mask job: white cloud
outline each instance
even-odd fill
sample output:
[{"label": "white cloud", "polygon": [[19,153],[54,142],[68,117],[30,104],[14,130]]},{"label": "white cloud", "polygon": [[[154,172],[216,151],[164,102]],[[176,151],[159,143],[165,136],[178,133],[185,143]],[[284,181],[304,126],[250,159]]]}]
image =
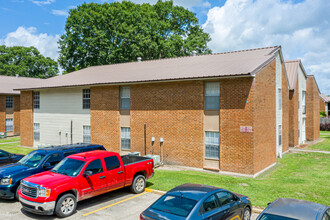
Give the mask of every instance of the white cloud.
[{"label": "white cloud", "polygon": [[41,6],[48,5],[55,2],[55,0],[48,0],[42,1],[32,0],[32,3],[37,4],[35,5]]},{"label": "white cloud", "polygon": [[286,59],[302,59],[303,64],[308,73],[315,75],[322,92],[330,94],[330,54],[330,13],[330,0],[306,0],[300,3],[295,4],[291,1],[273,0],[228,0],[223,7],[215,7],[209,10],[207,16],[207,20],[203,26],[204,30],[210,34],[212,39],[209,45],[213,52],[217,52],[234,50],[276,45],[282,45],[285,60]]},{"label": "white cloud", "polygon": [[37,33],[37,29],[35,27],[31,27],[27,28],[21,26],[19,27],[18,27],[16,31],[7,34],[7,35],[4,39],[0,39],[0,44],[4,44],[7,46],[27,46],[25,47],[33,46],[37,48],[40,52],[42,54],[47,57],[50,57],[54,59],[57,59],[58,55],[58,46],[57,42],[61,36],[57,35],[49,35],[45,33]]},{"label": "white cloud", "polygon": [[53,15],[62,16],[68,16],[68,11],[64,10],[57,10],[53,9],[52,12]]}]

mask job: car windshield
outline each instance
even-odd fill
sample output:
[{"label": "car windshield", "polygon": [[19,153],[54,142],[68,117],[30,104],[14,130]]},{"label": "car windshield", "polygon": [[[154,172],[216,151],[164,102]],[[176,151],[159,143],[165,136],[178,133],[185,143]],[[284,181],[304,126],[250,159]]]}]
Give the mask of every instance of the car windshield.
[{"label": "car windshield", "polygon": [[52,169],[51,172],[57,173],[73,177],[76,177],[80,172],[86,162],[69,158],[65,158]]},{"label": "car windshield", "polygon": [[260,219],[261,220],[297,220],[297,219],[285,217],[283,216],[274,215],[270,214],[263,214]]},{"label": "car windshield", "polygon": [[196,205],[197,201],[190,199],[182,197],[171,195],[165,195],[162,197],[156,202],[151,206],[151,208],[157,210],[175,215],[181,216],[183,217],[187,217],[195,205]]},{"label": "car windshield", "polygon": [[37,167],[46,155],[44,152],[36,151],[34,151],[25,156],[20,160],[19,159],[18,163],[29,167]]}]

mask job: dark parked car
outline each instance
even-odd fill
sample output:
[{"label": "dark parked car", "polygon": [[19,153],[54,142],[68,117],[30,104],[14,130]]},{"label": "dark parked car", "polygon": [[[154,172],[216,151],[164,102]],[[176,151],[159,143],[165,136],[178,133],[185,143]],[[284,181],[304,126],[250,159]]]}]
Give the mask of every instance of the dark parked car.
[{"label": "dark parked car", "polygon": [[0,166],[2,166],[8,164],[15,163],[21,159],[21,158],[25,156],[24,155],[18,154],[12,154],[3,150],[0,150]]},{"label": "dark parked car", "polygon": [[17,195],[19,185],[21,180],[32,175],[46,171],[51,169],[59,162],[64,158],[70,155],[82,152],[97,150],[106,150],[102,145],[82,144],[72,144],[70,145],[65,145],[52,147],[48,147],[37,150],[31,152],[16,163],[3,166],[0,167],[0,198],[11,199],[18,198]]},{"label": "dark parked car", "polygon": [[287,198],[278,198],[272,203],[258,216],[257,220],[298,220],[296,219],[303,220],[330,220],[330,207],[320,204],[307,201],[300,200]]},{"label": "dark parked car", "polygon": [[196,184],[185,184],[172,189],[161,197],[140,215],[140,220],[169,219],[176,219],[180,220],[183,219],[205,220],[240,219],[249,220],[251,215],[252,206],[249,198],[245,196],[231,192],[227,190],[211,186]]}]

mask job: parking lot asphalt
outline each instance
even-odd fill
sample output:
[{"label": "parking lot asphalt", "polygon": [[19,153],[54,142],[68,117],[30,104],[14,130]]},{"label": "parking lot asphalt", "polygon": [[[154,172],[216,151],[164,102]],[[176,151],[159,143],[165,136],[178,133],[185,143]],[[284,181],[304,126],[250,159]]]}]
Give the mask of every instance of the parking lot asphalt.
[{"label": "parking lot asphalt", "polygon": [[[141,213],[162,195],[149,192],[145,192],[141,194],[133,194],[127,189],[122,189],[115,191],[86,200],[79,202],[77,208],[77,212],[71,216],[65,219],[107,219],[107,220],[112,219],[138,220]],[[9,200],[0,200],[0,219],[59,219],[54,216],[42,216],[29,213],[22,210],[20,202]],[[257,215],[254,213],[251,219],[255,220]]]}]

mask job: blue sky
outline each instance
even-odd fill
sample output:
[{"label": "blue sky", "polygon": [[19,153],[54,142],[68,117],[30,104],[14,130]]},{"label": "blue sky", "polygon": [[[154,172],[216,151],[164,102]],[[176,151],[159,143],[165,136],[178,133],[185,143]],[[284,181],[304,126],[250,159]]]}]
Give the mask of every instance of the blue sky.
[{"label": "blue sky", "polygon": [[[285,60],[296,59],[301,59],[308,74],[315,75],[322,93],[330,94],[330,12],[330,0],[325,0],[174,0],[175,4],[183,6],[195,12],[202,26],[206,32],[210,33],[212,40],[208,46],[215,52],[219,52],[268,46],[282,45]],[[42,54],[56,59],[58,55],[57,41],[64,32],[64,26],[69,10],[84,2],[94,2],[98,3],[113,2],[109,0],[82,1],[72,0],[0,0],[0,44],[5,44],[9,46],[20,45],[37,47]],[[157,0],[131,0],[136,3],[155,3]]]}]

